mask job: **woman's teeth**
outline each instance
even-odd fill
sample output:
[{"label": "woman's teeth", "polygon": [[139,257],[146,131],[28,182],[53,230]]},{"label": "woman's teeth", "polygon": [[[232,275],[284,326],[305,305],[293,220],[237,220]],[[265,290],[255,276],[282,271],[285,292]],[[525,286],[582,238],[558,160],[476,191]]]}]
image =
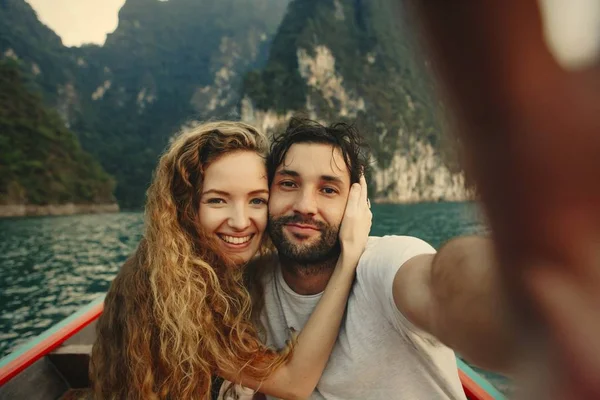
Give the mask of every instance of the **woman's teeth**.
[{"label": "woman's teeth", "polygon": [[242,244],[248,242],[252,237],[252,235],[247,236],[243,237],[236,237],[224,235],[219,235],[220,238],[226,242],[232,244]]}]

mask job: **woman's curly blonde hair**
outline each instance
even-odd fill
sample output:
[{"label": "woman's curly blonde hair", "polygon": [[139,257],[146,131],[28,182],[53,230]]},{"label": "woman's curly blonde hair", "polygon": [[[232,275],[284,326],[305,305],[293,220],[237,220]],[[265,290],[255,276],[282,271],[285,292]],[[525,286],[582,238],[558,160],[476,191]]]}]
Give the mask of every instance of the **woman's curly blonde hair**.
[{"label": "woman's curly blonde hair", "polygon": [[224,154],[235,151],[253,151],[264,156],[269,146],[266,136],[248,124],[221,121],[198,125],[178,136],[161,158],[147,196],[144,237],[133,256],[127,260],[112,284],[105,300],[105,308],[97,327],[97,340],[93,348],[90,366],[90,375],[96,397],[103,399],[209,399],[211,394],[212,379],[220,370],[235,375],[243,372],[257,380],[263,380],[291,356],[291,346],[279,353],[265,347],[260,341],[254,325],[249,287],[258,287],[248,276],[257,275],[253,268],[240,268],[218,251],[214,239],[204,234],[199,224],[199,202],[204,171],[209,164]]}]

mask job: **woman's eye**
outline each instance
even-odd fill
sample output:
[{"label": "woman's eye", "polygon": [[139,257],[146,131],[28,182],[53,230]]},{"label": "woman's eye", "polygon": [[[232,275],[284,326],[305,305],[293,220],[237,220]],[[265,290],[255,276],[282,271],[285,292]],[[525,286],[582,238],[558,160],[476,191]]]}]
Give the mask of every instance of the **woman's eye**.
[{"label": "woman's eye", "polygon": [[265,205],[269,202],[266,199],[262,198],[255,198],[250,201],[250,203],[253,205]]},{"label": "woman's eye", "polygon": [[224,199],[218,198],[211,198],[205,201],[207,202],[205,203],[210,204],[223,204],[225,203]]}]

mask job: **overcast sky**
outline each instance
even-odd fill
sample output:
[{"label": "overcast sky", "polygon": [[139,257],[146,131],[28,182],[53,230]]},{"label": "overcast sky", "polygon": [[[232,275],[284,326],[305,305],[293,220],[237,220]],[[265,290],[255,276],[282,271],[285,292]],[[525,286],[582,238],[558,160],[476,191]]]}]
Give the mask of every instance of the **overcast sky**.
[{"label": "overcast sky", "polygon": [[84,43],[103,44],[106,38],[106,34],[114,31],[118,23],[118,12],[126,0],[26,0],[36,11],[40,20],[60,36],[64,44],[68,46],[79,46]]}]

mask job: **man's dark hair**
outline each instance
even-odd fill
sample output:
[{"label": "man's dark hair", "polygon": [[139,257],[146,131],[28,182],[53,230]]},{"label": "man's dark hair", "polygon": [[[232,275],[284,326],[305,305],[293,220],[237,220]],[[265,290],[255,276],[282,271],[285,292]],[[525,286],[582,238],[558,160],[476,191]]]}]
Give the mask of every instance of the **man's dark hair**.
[{"label": "man's dark hair", "polygon": [[287,153],[292,145],[299,143],[318,143],[329,144],[336,148],[340,149],[349,173],[351,183],[358,183],[362,173],[367,171],[369,159],[369,149],[363,138],[354,126],[344,123],[336,123],[327,127],[311,119],[293,117],[290,121],[285,131],[279,135],[274,137],[267,160],[269,186],[272,182],[277,168],[284,160]]}]

